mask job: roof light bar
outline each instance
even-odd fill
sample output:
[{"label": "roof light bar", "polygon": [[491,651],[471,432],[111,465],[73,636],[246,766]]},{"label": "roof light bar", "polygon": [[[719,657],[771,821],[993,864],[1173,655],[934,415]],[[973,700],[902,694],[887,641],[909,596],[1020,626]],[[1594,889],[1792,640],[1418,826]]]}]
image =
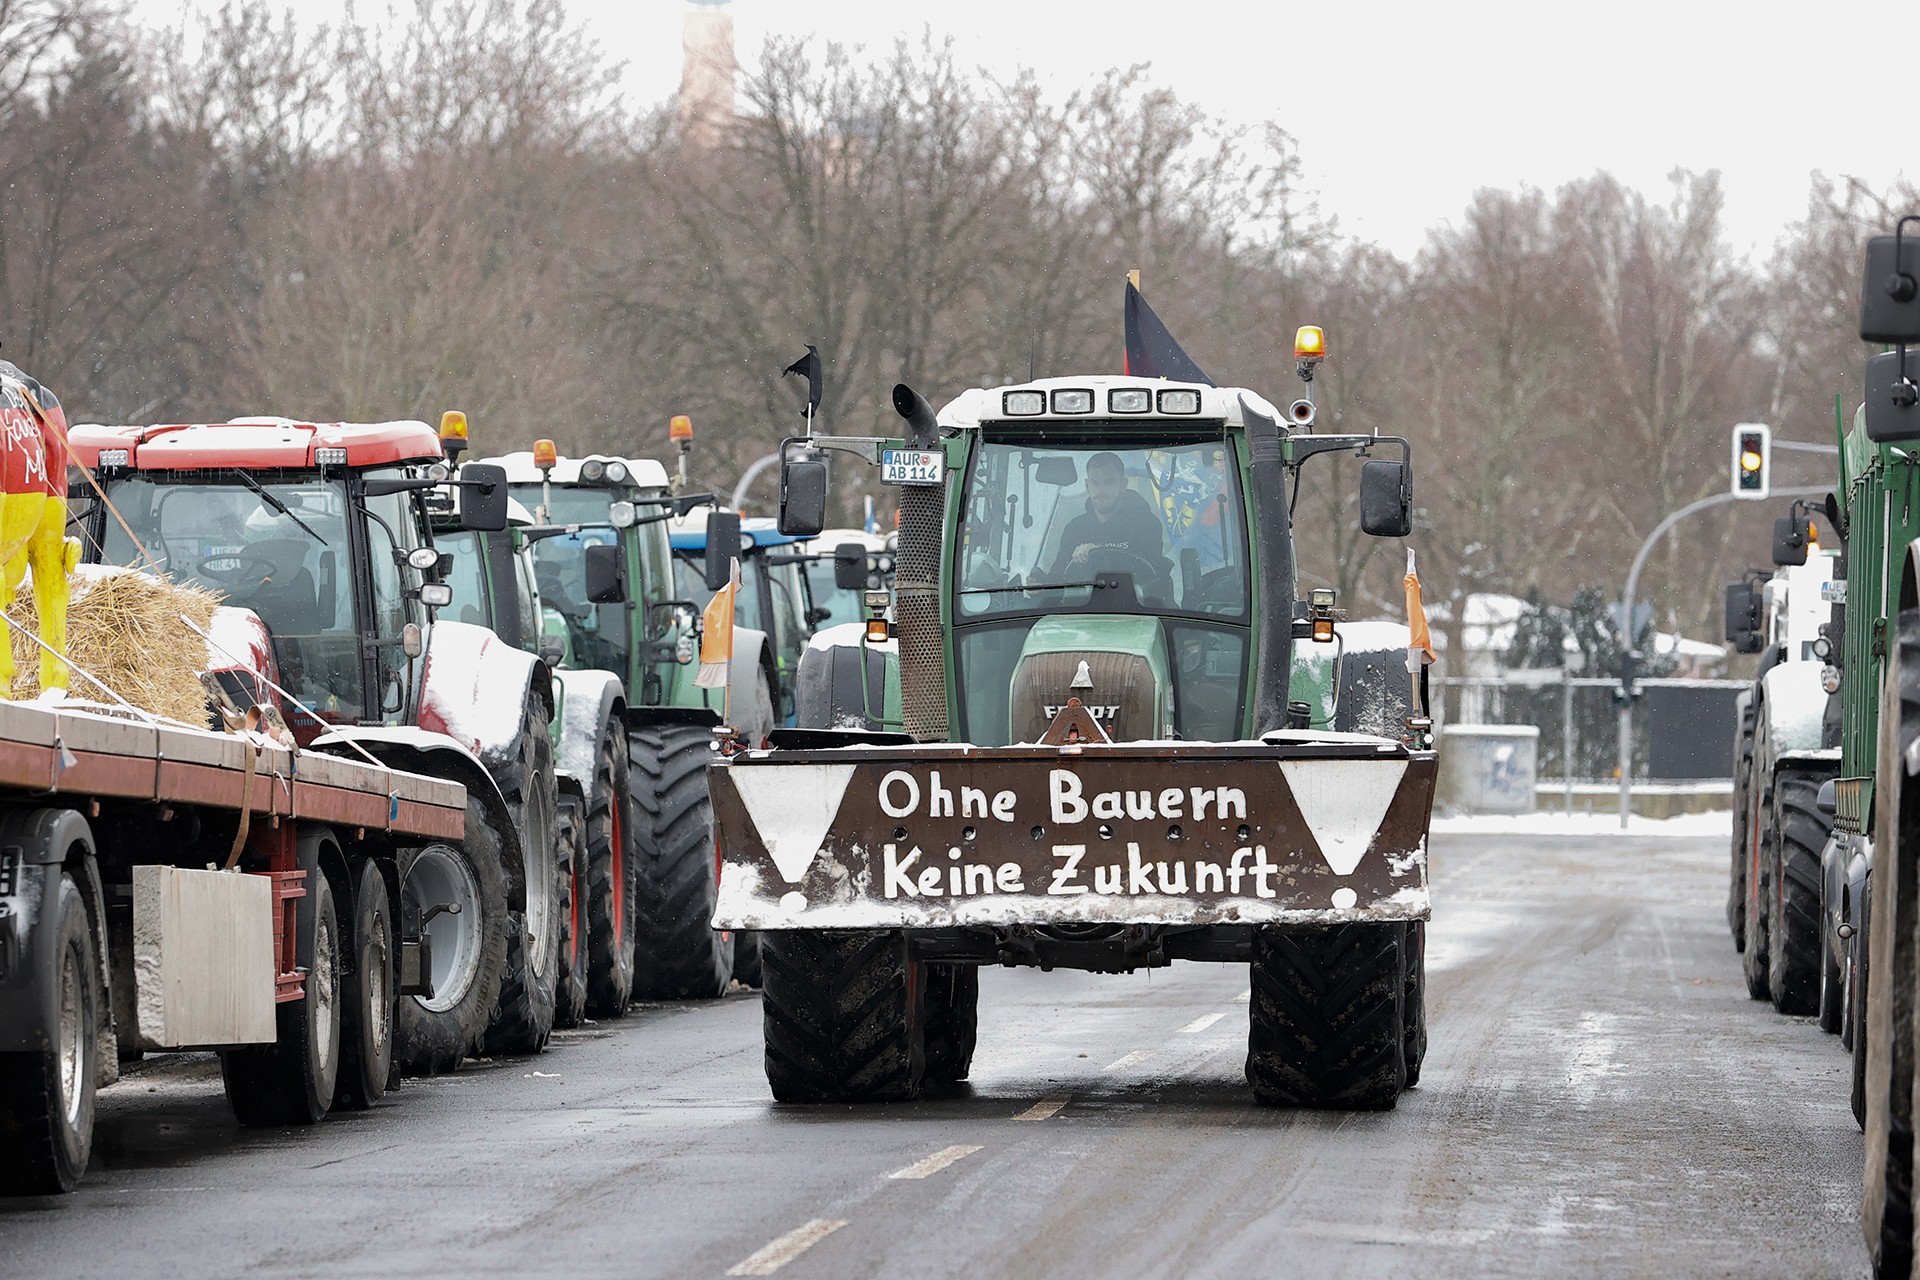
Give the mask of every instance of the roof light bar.
[{"label": "roof light bar", "polygon": [[1200,391],[1193,389],[1169,389],[1158,392],[1158,407],[1161,414],[1196,414],[1200,413],[1201,399]]},{"label": "roof light bar", "polygon": [[1111,412],[1118,414],[1146,413],[1151,412],[1153,405],[1153,391],[1143,388],[1124,388],[1111,390],[1109,398],[1109,407]]},{"label": "roof light bar", "polygon": [[1083,414],[1092,412],[1094,403],[1093,391],[1086,389],[1057,389],[1052,392],[1052,409],[1055,414]]},{"label": "roof light bar", "polygon": [[1008,416],[1030,416],[1042,414],[1046,411],[1046,398],[1043,392],[1036,390],[1017,390],[1003,393],[1003,412]]}]

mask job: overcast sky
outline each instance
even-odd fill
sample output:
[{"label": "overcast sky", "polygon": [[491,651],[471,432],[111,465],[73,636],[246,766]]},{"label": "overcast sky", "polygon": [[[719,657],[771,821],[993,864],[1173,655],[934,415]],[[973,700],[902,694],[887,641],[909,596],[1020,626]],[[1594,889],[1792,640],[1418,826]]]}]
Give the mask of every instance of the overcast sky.
[{"label": "overcast sky", "polygon": [[[955,37],[962,62],[1002,73],[1030,66],[1063,96],[1109,68],[1147,61],[1157,82],[1229,121],[1279,123],[1298,140],[1307,186],[1345,231],[1411,255],[1430,228],[1457,219],[1475,188],[1531,184],[1548,189],[1601,168],[1654,195],[1675,166],[1723,171],[1728,238],[1738,251],[1763,251],[1805,210],[1810,172],[1857,174],[1879,187],[1920,164],[1911,134],[1913,73],[1888,71],[1885,40],[1902,22],[1902,5],[1836,0],[1814,5],[1710,0],[1603,0],[1599,3],[1337,0],[1316,4],[1245,0],[1103,3],[1075,0],[731,0],[739,56],[748,65],[768,34],[810,34],[878,49],[928,28]],[[567,0],[568,8],[621,63],[636,101],[660,102],[678,87],[683,0]],[[149,21],[174,18],[181,0],[133,0]],[[323,17],[345,0],[298,0],[297,9]]]}]

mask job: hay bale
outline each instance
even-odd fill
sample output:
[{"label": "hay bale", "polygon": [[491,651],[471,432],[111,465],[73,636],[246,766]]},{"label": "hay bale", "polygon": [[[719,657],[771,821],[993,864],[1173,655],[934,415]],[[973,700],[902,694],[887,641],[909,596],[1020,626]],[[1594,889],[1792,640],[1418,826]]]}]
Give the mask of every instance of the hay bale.
[{"label": "hay bale", "polygon": [[[107,684],[117,695],[144,711],[191,723],[206,722],[206,695],[198,676],[207,666],[205,641],[180,621],[183,614],[205,631],[222,597],[196,585],[181,585],[144,572],[105,566],[82,566],[71,578],[67,651],[70,661]],[[18,701],[38,696],[41,648],[16,628],[9,628],[16,671],[10,697]],[[29,576],[5,611],[10,619],[38,636],[37,617]],[[75,673],[68,688],[74,697],[92,701],[113,701],[82,676]]]}]

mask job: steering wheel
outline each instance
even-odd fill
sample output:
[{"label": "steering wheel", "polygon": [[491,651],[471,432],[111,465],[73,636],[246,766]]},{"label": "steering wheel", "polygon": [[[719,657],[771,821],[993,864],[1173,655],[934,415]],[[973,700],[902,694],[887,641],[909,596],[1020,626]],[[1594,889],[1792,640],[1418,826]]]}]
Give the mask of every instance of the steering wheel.
[{"label": "steering wheel", "polygon": [[1099,547],[1088,553],[1088,565],[1096,571],[1117,572],[1136,566],[1138,570],[1136,586],[1160,583],[1166,576],[1164,568],[1145,556],[1120,547]]},{"label": "steering wheel", "polygon": [[203,559],[196,565],[196,575],[232,585],[256,585],[278,573],[278,566],[270,559],[244,553],[215,555]]}]

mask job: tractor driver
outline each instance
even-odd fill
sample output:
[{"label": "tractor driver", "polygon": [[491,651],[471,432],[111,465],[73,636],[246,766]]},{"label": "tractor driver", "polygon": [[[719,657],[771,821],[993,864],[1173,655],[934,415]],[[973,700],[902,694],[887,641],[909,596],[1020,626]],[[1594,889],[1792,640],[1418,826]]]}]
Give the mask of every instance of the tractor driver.
[{"label": "tractor driver", "polygon": [[1145,498],[1127,485],[1124,462],[1115,452],[1101,452],[1090,457],[1086,465],[1086,510],[1066,525],[1057,560],[1047,580],[1058,583],[1094,567],[1133,573],[1138,595],[1164,597],[1171,578],[1171,565],[1164,553],[1164,528]]}]

